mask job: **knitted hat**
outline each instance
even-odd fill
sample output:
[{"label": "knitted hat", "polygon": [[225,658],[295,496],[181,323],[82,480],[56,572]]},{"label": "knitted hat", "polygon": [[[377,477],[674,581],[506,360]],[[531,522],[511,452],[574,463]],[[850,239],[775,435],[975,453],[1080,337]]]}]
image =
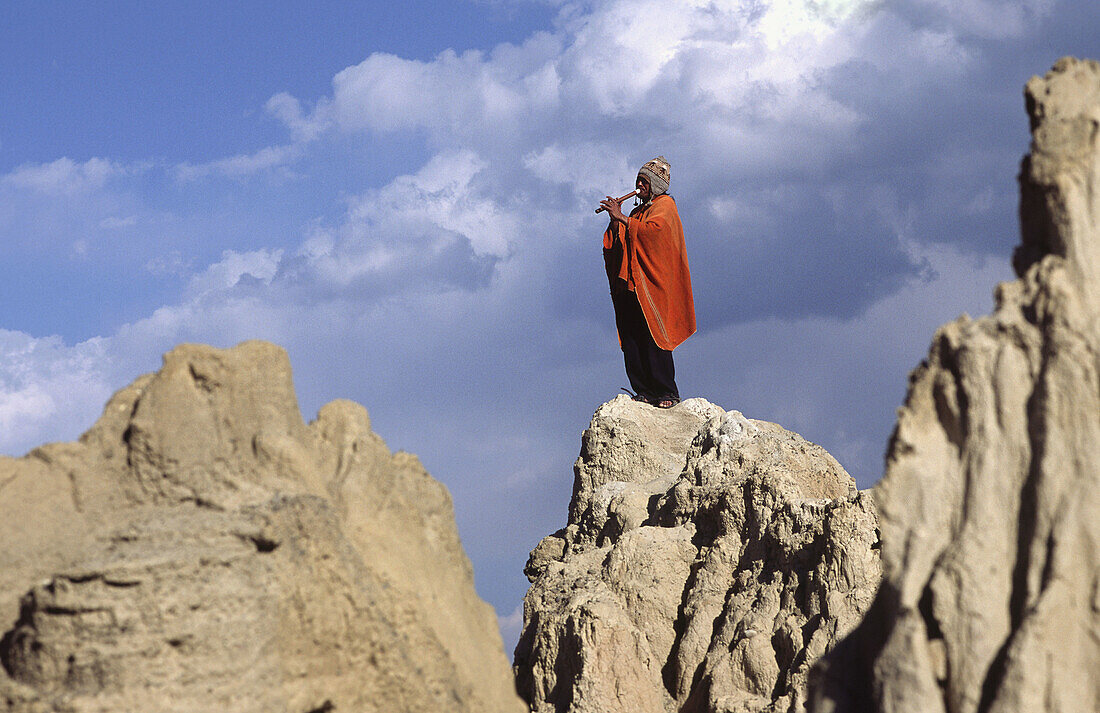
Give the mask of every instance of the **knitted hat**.
[{"label": "knitted hat", "polygon": [[670,180],[670,166],[666,159],[662,156],[658,156],[645,164],[639,171],[638,176],[646,178],[650,186],[651,191],[654,196],[662,194],[668,191]]}]

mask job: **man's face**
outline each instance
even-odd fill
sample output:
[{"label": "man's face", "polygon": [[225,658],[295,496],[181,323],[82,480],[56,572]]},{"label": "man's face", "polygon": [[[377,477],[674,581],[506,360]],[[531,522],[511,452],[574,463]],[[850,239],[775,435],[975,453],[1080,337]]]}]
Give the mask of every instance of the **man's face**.
[{"label": "man's face", "polygon": [[639,197],[643,203],[648,203],[652,197],[651,189],[648,181],[644,176],[639,176],[636,181],[636,187],[640,192]]}]

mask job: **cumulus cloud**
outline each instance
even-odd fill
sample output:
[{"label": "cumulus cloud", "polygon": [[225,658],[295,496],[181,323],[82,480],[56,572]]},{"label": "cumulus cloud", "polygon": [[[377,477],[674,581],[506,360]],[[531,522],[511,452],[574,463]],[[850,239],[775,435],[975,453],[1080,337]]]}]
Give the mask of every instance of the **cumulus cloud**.
[{"label": "cumulus cloud", "polygon": [[551,63],[560,48],[559,39],[541,32],[520,46],[502,45],[491,53],[474,50],[460,53],[447,49],[430,62],[410,60],[386,53],[373,54],[361,63],[340,72],[334,77],[332,101],[322,103],[322,111],[331,111],[334,120],[342,130],[368,130],[382,132],[425,128],[444,141],[456,136],[491,136],[503,131],[513,133],[520,129],[516,122],[540,111],[551,111],[557,102],[557,78]]},{"label": "cumulus cloud", "polygon": [[[728,126],[732,110],[772,119],[790,116],[808,100],[817,104],[799,116],[847,122],[853,118],[843,107],[815,91],[819,70],[845,62],[859,51],[850,36],[839,33],[847,19],[872,6],[871,0],[851,0],[823,3],[783,0],[767,3],[666,3],[655,0],[617,1],[595,4],[588,12],[563,12],[558,32],[536,34],[518,46],[504,44],[491,51],[445,52],[428,62],[379,53],[335,75],[332,97],[321,101],[319,113],[330,113],[343,130],[395,131],[418,127],[430,130],[440,140],[499,140],[501,135],[533,142],[551,126],[554,137],[563,133],[596,135],[610,128],[599,119],[647,118],[658,122],[653,130],[698,122],[700,109]],[[272,100],[285,109],[290,127],[302,121],[297,101],[282,94]]]},{"label": "cumulus cloud", "polygon": [[471,150],[437,155],[415,174],[401,176],[381,189],[372,189],[349,200],[347,210],[339,225],[318,228],[283,265],[282,283],[290,288],[330,294],[349,292],[364,299],[409,292],[431,293],[452,288],[477,289],[487,284],[494,265],[509,253],[512,242],[522,237],[520,221],[479,186],[479,177],[486,164]]}]

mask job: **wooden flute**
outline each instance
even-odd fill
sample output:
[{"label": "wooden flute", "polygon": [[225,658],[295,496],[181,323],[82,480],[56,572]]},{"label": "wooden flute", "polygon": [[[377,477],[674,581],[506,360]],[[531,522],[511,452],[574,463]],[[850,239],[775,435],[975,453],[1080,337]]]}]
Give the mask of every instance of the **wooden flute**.
[{"label": "wooden flute", "polygon": [[[624,201],[638,194],[640,189],[635,189],[629,193],[615,200],[620,204]],[[595,209],[595,214],[605,210],[606,209],[602,206]]]}]

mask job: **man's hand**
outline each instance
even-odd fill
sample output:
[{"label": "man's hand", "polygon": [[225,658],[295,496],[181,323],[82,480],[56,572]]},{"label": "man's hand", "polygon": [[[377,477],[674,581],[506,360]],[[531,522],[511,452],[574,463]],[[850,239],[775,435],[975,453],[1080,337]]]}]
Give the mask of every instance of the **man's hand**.
[{"label": "man's hand", "polygon": [[621,200],[608,196],[600,202],[601,207],[606,210],[611,220],[620,222],[625,225],[627,221],[621,210]]}]

